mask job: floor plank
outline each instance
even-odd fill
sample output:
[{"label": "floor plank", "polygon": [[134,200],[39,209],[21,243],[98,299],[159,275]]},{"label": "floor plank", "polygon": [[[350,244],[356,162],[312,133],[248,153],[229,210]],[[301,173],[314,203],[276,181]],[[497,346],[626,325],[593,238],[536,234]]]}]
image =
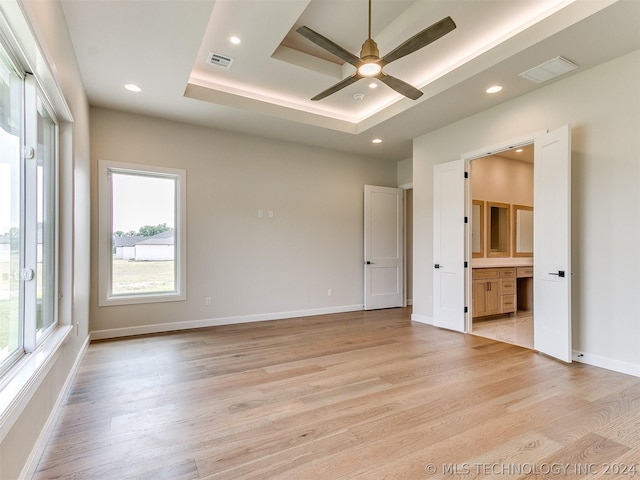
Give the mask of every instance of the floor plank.
[{"label": "floor plank", "polygon": [[[571,478],[605,477],[602,465],[620,462],[635,466],[640,477],[640,379],[580,364],[564,364],[524,348],[473,335],[465,335],[410,322],[410,309],[390,309],[217,327],[91,343],[33,479],[115,479],[320,480],[462,478],[495,478],[496,467],[507,465],[498,478],[523,478],[513,466],[569,463]],[[590,477],[578,468],[593,463]]]}]

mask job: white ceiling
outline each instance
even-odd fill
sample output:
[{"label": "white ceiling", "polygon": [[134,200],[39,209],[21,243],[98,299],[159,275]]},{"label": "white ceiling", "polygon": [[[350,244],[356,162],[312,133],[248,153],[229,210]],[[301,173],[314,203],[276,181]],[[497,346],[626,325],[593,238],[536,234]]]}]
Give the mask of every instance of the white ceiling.
[{"label": "white ceiling", "polygon": [[[458,28],[430,45],[385,67],[385,71],[421,89],[425,93],[418,101],[408,100],[382,84],[371,90],[364,79],[321,101],[313,102],[309,99],[354,72],[352,65],[341,65],[294,31],[304,24],[357,55],[367,35],[367,0],[61,0],[89,100],[92,105],[145,114],[226,130],[326,147],[395,161],[411,157],[411,139],[541,86],[517,76],[521,72],[560,55],[580,66],[560,79],[640,48],[640,0],[372,0],[372,34],[383,55],[426,27],[450,15]],[[228,70],[206,63],[211,51],[235,59]],[[484,89],[495,83],[505,86],[501,94],[487,95]],[[124,90],[123,83],[136,83],[144,90],[136,94]],[[227,40],[233,34],[241,38],[241,45],[233,45]],[[375,136],[384,139],[381,145],[370,144]],[[364,93],[364,100],[354,100],[354,93]]]}]

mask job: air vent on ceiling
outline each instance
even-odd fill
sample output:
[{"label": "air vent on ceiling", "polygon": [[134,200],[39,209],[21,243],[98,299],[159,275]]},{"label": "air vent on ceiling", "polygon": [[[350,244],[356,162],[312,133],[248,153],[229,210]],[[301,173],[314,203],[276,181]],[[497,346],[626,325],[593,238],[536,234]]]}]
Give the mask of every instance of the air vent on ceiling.
[{"label": "air vent on ceiling", "polygon": [[218,66],[222,68],[229,69],[231,66],[234,60],[231,58],[214,52],[210,52],[208,59],[208,63],[214,65]]},{"label": "air vent on ceiling", "polygon": [[535,83],[542,83],[556,77],[578,68],[578,66],[565,58],[559,56],[519,74],[520,76],[529,80]]}]

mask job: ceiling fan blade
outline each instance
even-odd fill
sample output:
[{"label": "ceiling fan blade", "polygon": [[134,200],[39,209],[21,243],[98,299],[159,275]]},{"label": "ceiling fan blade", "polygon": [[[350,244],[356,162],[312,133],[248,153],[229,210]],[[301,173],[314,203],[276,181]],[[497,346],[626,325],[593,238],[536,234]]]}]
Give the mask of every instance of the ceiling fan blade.
[{"label": "ceiling fan blade", "polygon": [[375,78],[377,78],[391,88],[401,94],[413,100],[416,100],[424,94],[421,91],[409,84],[395,77],[382,73],[381,73]]},{"label": "ceiling fan blade", "polygon": [[363,77],[356,72],[353,76],[348,77],[334,85],[328,89],[310,99],[313,101],[317,101],[322,99],[354,83]]},{"label": "ceiling fan blade", "polygon": [[446,17],[415,35],[390,52],[381,59],[381,65],[385,65],[414,52],[433,42],[455,29],[456,25],[450,17]]},{"label": "ceiling fan blade", "polygon": [[317,45],[357,68],[362,64],[361,60],[355,55],[318,33],[305,26],[301,26],[296,31],[303,36]]}]

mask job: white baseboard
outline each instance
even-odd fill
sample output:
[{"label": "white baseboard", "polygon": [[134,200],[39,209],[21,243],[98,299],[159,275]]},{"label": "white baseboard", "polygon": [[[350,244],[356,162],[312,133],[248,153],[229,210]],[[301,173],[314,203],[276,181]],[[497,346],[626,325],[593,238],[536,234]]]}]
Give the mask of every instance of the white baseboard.
[{"label": "white baseboard", "polygon": [[90,343],[90,336],[87,336],[78,354],[52,409],[39,435],[18,479],[19,480],[27,480],[32,478],[36,470],[41,457],[47,444],[56,422],[58,414],[64,402],[67,398],[79,367],[82,361]]},{"label": "white baseboard", "polygon": [[582,352],[574,350],[572,353],[572,360],[577,362],[599,367],[618,372],[638,377],[640,377],[640,365],[630,363],[596,355]]},{"label": "white baseboard", "polygon": [[363,310],[364,306],[361,304],[357,305],[352,305],[293,311],[241,316],[226,317],[157,324],[92,331],[91,334],[91,340],[98,340],[145,334],[157,333],[207,327],[238,324],[282,319],[339,313]]},{"label": "white baseboard", "polygon": [[423,315],[415,314],[412,313],[411,318],[412,321],[429,325],[433,325],[433,321],[432,317],[427,316]]}]

